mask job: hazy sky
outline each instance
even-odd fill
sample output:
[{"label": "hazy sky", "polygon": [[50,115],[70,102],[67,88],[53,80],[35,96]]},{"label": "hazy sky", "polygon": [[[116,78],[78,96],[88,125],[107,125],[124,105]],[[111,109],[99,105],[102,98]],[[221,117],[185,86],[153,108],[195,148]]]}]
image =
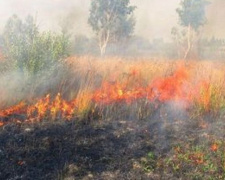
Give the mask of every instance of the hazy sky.
[{"label": "hazy sky", "polygon": [[[59,24],[63,23],[68,22],[70,26],[68,28],[72,31],[77,34],[88,34],[88,36],[93,35],[91,29],[87,24],[87,22],[91,0],[0,0],[0,32],[4,26],[7,19],[13,14],[18,14],[22,18],[29,14],[36,15],[37,13],[37,21],[41,29],[59,30]],[[170,37],[170,32],[172,27],[177,25],[178,19],[177,15],[175,10],[179,5],[180,0],[169,0],[165,1],[161,0],[131,0],[131,4],[138,6],[135,12],[136,24],[135,33],[150,39],[163,37],[163,38],[168,40]],[[225,37],[224,33],[225,23],[224,16],[225,18],[225,0],[212,0],[212,3],[207,9],[208,24],[204,30],[205,34],[211,36],[214,34],[219,37]]]}]

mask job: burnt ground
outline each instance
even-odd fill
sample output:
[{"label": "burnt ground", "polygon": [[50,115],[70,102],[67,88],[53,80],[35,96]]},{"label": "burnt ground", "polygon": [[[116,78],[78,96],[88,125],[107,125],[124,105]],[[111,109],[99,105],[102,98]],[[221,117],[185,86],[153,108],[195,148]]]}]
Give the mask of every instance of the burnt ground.
[{"label": "burnt ground", "polygon": [[[134,175],[132,171],[133,165],[133,161],[138,158],[145,156],[147,152],[152,151],[154,148],[150,139],[150,133],[142,129],[137,130],[130,123],[130,125],[125,121],[112,122],[105,123],[100,126],[88,125],[82,125],[71,122],[57,123],[47,123],[31,126],[23,126],[16,124],[9,124],[2,128],[0,132],[0,179],[62,179],[67,178],[74,179],[129,179]],[[138,176],[145,177],[139,173]]]},{"label": "burnt ground", "polygon": [[34,180],[44,179],[48,180],[55,179],[68,179],[66,180],[78,179],[87,180],[85,179],[108,180],[112,179],[118,180],[129,179],[134,180],[143,179],[179,179],[170,170],[163,172],[164,171],[146,172],[140,165],[140,159],[146,156],[147,153],[152,152],[157,156],[162,157],[170,152],[173,144],[183,140],[188,138],[195,137],[196,141],[196,132],[201,131],[193,128],[195,126],[187,120],[178,119],[173,121],[165,122],[165,117],[148,120],[104,120],[85,123],[81,121],[57,122],[45,122],[33,124],[23,124],[10,123],[4,126],[0,127],[0,179],[5,180]]}]

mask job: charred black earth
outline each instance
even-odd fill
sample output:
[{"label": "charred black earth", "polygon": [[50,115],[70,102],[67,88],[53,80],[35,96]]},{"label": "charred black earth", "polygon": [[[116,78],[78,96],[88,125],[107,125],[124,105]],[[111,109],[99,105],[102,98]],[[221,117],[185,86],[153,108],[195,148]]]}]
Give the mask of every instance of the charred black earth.
[{"label": "charred black earth", "polygon": [[9,123],[1,127],[0,132],[0,179],[8,180],[59,179],[65,179],[69,180],[76,179],[94,179],[98,180],[111,179],[130,179],[134,180],[139,179],[179,179],[183,175],[174,173],[168,166],[168,169],[154,161],[148,166],[142,163],[148,153],[154,154],[154,159],[163,158],[171,154],[173,145],[179,142],[183,142],[189,139],[198,143],[200,139],[199,135],[202,131],[196,125],[187,120],[175,120],[166,122],[164,117],[158,117],[151,120],[106,120],[87,122],[74,120],[65,122],[60,121],[50,122],[49,121],[33,124],[19,123]]}]

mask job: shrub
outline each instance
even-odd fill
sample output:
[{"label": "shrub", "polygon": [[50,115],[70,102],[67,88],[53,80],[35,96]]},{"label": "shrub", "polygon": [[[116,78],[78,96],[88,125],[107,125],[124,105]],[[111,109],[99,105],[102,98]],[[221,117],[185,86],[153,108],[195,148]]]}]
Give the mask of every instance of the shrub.
[{"label": "shrub", "polygon": [[3,42],[3,52],[6,58],[8,66],[10,66],[10,69],[18,70],[27,78],[32,77],[45,69],[49,70],[53,68],[61,59],[67,57],[69,54],[69,37],[65,34],[58,34],[50,32],[40,32],[37,24],[33,16],[28,16],[24,22],[17,16],[13,15],[7,22],[2,36]]}]

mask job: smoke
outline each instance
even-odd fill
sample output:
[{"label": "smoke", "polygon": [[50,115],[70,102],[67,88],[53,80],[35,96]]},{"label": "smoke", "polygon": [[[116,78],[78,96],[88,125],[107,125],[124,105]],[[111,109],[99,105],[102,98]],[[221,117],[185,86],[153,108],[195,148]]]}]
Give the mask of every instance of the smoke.
[{"label": "smoke", "polygon": [[207,22],[204,28],[203,33],[204,31],[204,36],[209,37],[215,36],[216,37],[221,38],[225,38],[223,29],[225,28],[225,23],[223,19],[225,15],[223,8],[225,5],[225,1],[223,0],[211,0],[211,4],[207,7]]},{"label": "smoke", "polygon": [[90,28],[87,24],[88,13],[89,13],[90,0],[79,1],[77,0],[73,1],[57,0],[52,1],[38,0],[31,1],[27,0],[18,1],[16,0],[10,0],[8,1],[0,1],[0,10],[1,14],[0,19],[1,26],[0,27],[0,31],[2,31],[3,27],[6,22],[8,18],[14,14],[16,14],[23,19],[28,15],[37,16],[38,21],[40,29],[44,30],[59,31],[63,23],[63,27],[66,22],[68,27],[74,31],[73,33],[80,33],[85,32],[85,34],[91,34]]},{"label": "smoke", "polygon": [[[139,56],[139,58],[135,58],[135,62],[111,58],[104,61],[89,57],[71,58],[72,63],[68,65],[69,61],[61,63],[55,63],[53,68],[40,70],[38,73],[30,77],[18,70],[7,71],[0,75],[0,109],[6,109],[11,106],[16,104],[20,101],[24,101],[28,106],[32,105],[47,94],[51,93],[52,102],[59,92],[63,100],[69,104],[71,100],[75,99],[77,104],[73,107],[76,111],[73,117],[75,121],[79,117],[86,121],[100,119],[106,123],[112,124],[114,128],[120,131],[115,137],[123,136],[129,136],[125,139],[127,142],[128,150],[137,149],[140,144],[142,139],[149,143],[150,142],[158,156],[171,150],[172,146],[183,139],[190,140],[186,137],[195,130],[195,135],[199,136],[199,140],[204,140],[203,135],[213,134],[216,136],[224,137],[224,132],[221,126],[225,124],[221,122],[214,122],[205,129],[200,129],[198,124],[200,120],[207,123],[214,119],[207,114],[208,107],[204,107],[206,101],[206,106],[210,104],[211,98],[207,91],[202,91],[194,82],[200,81],[209,76],[213,76],[209,69],[213,67],[211,63],[208,69],[200,63],[191,71],[192,75],[190,81],[179,77],[180,73],[176,75],[168,75],[173,69],[176,63],[170,63],[162,61],[153,62],[149,57],[145,62],[140,58],[143,54],[147,56],[164,53],[167,58],[170,54],[166,51],[171,51],[172,44],[164,43],[170,41],[170,36],[171,28],[178,23],[178,18],[175,10],[179,4],[179,0],[162,1],[154,0],[131,0],[131,4],[136,5],[135,17],[136,21],[135,37],[118,48],[117,54],[124,55]],[[43,0],[24,0],[20,1],[14,0],[10,0],[6,1],[0,0],[0,24],[4,24],[8,17],[15,13],[22,17],[28,14],[36,15],[41,30],[64,31],[77,36],[74,38],[77,42],[73,48],[77,47],[78,51],[77,54],[88,54],[90,51],[97,55],[96,41],[92,39],[93,33],[87,23],[90,4],[91,0],[76,0],[72,1],[60,0],[49,1]],[[214,0],[207,10],[208,23],[204,29],[204,36],[208,37],[214,35],[220,37],[224,36],[222,30],[225,26],[222,21],[221,17],[225,15],[220,8],[225,6],[225,2],[221,0]],[[106,92],[100,93],[99,99],[115,98],[112,102],[107,104],[95,102],[93,98],[93,94],[106,80],[109,80],[110,87],[106,90],[112,94]],[[192,87],[198,90],[198,95],[190,104],[190,108],[199,108],[197,113],[192,109],[187,108],[188,93],[192,91]],[[220,71],[215,67],[214,78],[224,80],[224,68]],[[129,102],[126,105],[125,97],[136,97],[135,101]],[[205,98],[203,103],[196,107],[193,103],[198,103],[197,98],[201,98]],[[142,69],[140,75],[136,69],[130,72],[131,66]],[[221,98],[214,97],[215,107],[219,100],[223,98],[221,89]],[[113,51],[115,44],[111,44],[112,47],[109,46],[108,52]],[[186,69],[180,69],[182,78]],[[150,99],[146,98],[152,93],[154,98]],[[118,72],[118,77],[109,77]],[[124,82],[121,87],[116,82]],[[137,98],[138,95],[144,93],[144,96]],[[146,86],[149,82],[153,86]],[[48,68],[52,65],[45,64]],[[63,111],[55,108],[55,111]],[[49,113],[49,108],[45,114]],[[127,151],[123,151],[125,156]],[[127,77],[127,81],[123,80]],[[218,107],[217,111],[221,111]],[[51,116],[47,116],[50,120]]]},{"label": "smoke", "polygon": [[7,105],[11,105],[7,103],[14,103],[12,102],[19,99],[23,99],[25,95],[24,91],[26,86],[27,82],[24,81],[23,76],[19,71],[14,71],[16,72],[8,72],[3,75],[1,75],[0,80],[0,88],[1,97],[0,102],[1,106]]},{"label": "smoke", "polygon": [[179,4],[179,0],[171,0],[168,2],[163,2],[163,3],[157,0],[144,0],[140,1],[132,0],[131,3],[137,6],[137,8],[135,12],[136,22],[137,23],[136,27],[136,31],[135,33],[144,37],[149,40],[153,40],[155,38],[163,38],[168,41],[169,39],[170,41],[170,31],[172,27],[176,24],[177,24],[178,19],[175,10]]},{"label": "smoke", "polygon": [[[89,15],[89,11],[91,0],[82,0],[84,1],[77,0],[73,1],[57,0],[53,1],[37,0],[30,1],[28,0],[20,0],[22,1],[12,0],[5,1],[1,0],[0,3],[0,32],[3,28],[3,26],[9,17],[13,14],[18,14],[18,16],[23,17],[27,16],[29,14],[33,15],[37,15],[41,30],[53,30],[57,31],[61,29],[61,26],[65,26],[69,29],[75,34],[84,34],[88,36],[93,36],[91,29],[87,23],[87,20]],[[156,38],[163,38],[167,41],[171,40],[170,32],[172,27],[177,25],[178,21],[178,16],[175,10],[179,5],[180,0],[171,0],[167,2],[163,2],[156,0],[143,0],[141,1],[131,0],[131,4],[137,6],[137,9],[135,11],[136,27],[135,34],[140,35],[145,38],[149,40]],[[207,15],[208,21],[203,31],[205,36],[213,36],[224,37],[223,32],[225,25],[223,20],[224,14],[223,8],[225,4],[224,0],[213,0],[207,9]]]},{"label": "smoke", "polygon": [[[64,92],[66,88],[64,86],[67,81],[71,79],[72,73],[67,69],[69,68],[66,64],[57,63],[50,69],[44,69],[38,72],[32,76],[27,76],[24,72],[14,69],[1,74],[0,79],[0,105],[1,103],[0,110],[5,108],[16,104],[19,102],[32,103],[36,98],[45,96],[47,93],[51,92],[53,96],[59,92]],[[72,87],[67,87],[68,89]],[[64,96],[67,97],[69,96]]]}]

